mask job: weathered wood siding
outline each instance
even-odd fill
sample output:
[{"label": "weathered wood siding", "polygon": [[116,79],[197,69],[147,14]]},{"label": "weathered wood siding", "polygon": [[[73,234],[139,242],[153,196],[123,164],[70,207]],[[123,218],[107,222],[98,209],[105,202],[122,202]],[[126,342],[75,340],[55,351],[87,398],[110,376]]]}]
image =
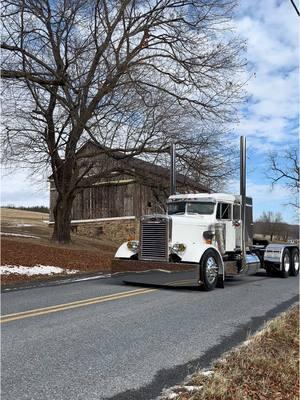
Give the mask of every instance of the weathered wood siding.
[{"label": "weathered wood siding", "polygon": [[81,219],[86,219],[105,218],[125,216],[134,216],[133,198],[132,196],[134,183],[126,185],[96,185],[90,188],[83,189],[82,191],[77,194],[73,204],[72,219],[78,220]]},{"label": "weathered wood siding", "polygon": [[[161,204],[165,201],[167,196],[165,196],[158,202],[153,195],[152,189],[137,182],[132,183],[124,184],[95,185],[90,188],[86,188],[77,193],[73,204],[72,213],[72,220],[104,218],[131,216],[139,217],[143,215],[155,213],[161,213],[165,212]],[[52,182],[50,193],[50,221],[53,221],[53,210],[57,197],[57,193]]]}]

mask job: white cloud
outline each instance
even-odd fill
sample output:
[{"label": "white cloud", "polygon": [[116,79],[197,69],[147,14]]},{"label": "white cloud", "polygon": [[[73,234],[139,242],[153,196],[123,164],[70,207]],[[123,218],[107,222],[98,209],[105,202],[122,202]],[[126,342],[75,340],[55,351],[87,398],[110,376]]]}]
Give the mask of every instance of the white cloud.
[{"label": "white cloud", "polygon": [[20,169],[12,173],[7,174],[3,174],[1,178],[1,205],[29,206],[42,205],[49,206],[49,192],[48,185],[47,181],[45,177],[40,177],[41,180],[38,182],[30,178],[28,173],[25,171]]},{"label": "white cloud", "polygon": [[241,122],[238,130],[243,134],[251,137],[251,143],[256,150],[263,153],[285,144],[297,140],[297,130],[294,125],[297,124],[299,107],[299,27],[298,18],[290,2],[285,1],[268,0],[264,1],[254,0],[250,2],[242,1],[236,21],[239,34],[248,41],[247,56],[249,62],[248,73],[252,76],[248,82],[246,88],[250,99],[243,108]]}]

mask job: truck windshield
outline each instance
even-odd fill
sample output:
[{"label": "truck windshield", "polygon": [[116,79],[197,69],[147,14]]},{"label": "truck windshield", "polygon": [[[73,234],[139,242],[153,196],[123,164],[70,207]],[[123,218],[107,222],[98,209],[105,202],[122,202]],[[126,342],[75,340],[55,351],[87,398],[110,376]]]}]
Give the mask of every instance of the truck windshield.
[{"label": "truck windshield", "polygon": [[188,202],[187,205],[187,213],[190,214],[210,215],[213,214],[215,204],[211,202]]},{"label": "truck windshield", "polygon": [[185,207],[186,203],[184,202],[175,202],[173,203],[169,203],[168,206],[168,213],[169,215],[178,214],[184,214],[185,212]]},{"label": "truck windshield", "polygon": [[191,214],[196,215],[194,214],[205,215],[209,215],[213,214],[215,204],[211,202],[176,202],[172,203],[168,203],[168,213],[169,215],[178,214],[185,214],[186,211],[188,213],[186,214]]}]

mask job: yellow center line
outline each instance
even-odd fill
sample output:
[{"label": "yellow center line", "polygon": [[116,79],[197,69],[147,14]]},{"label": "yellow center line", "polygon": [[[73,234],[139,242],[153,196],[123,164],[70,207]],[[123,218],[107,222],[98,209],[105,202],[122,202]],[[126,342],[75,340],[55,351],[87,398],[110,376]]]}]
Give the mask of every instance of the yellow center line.
[{"label": "yellow center line", "polygon": [[11,317],[17,315],[22,315],[35,312],[37,311],[41,311],[59,308],[60,307],[64,307],[70,305],[83,303],[96,300],[109,298],[117,296],[121,296],[125,294],[138,292],[142,292],[148,289],[138,289],[130,291],[119,292],[107,295],[104,295],[92,298],[85,299],[72,302],[64,303],[46,307],[42,308],[34,309],[26,311],[3,315],[2,318]]},{"label": "yellow center line", "polygon": [[104,302],[116,300],[125,298],[141,294],[149,293],[158,290],[156,289],[139,289],[137,290],[129,291],[103,296],[88,299],[74,302],[68,303],[37,309],[11,314],[3,315],[0,322],[2,324],[8,322],[26,318],[42,315],[53,313],[66,310]]}]

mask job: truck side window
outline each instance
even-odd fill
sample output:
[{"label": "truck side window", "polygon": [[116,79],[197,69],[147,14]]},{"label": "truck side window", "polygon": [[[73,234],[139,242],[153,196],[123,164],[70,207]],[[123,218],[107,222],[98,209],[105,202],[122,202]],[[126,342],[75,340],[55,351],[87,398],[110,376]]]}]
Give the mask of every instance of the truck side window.
[{"label": "truck side window", "polygon": [[240,210],[240,205],[236,204],[235,204],[233,206],[233,220],[239,220],[241,219]]},{"label": "truck side window", "polygon": [[216,218],[219,219],[223,219],[227,220],[231,219],[231,204],[225,203],[218,203]]}]

